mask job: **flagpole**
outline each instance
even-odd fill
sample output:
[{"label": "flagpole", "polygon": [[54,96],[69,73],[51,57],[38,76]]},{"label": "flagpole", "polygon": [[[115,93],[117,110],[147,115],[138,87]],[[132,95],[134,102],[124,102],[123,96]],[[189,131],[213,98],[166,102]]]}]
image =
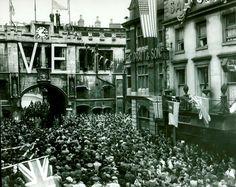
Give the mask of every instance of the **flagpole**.
[{"label": "flagpole", "polygon": [[51,0],[51,12],[53,15],[53,0]]},{"label": "flagpole", "polygon": [[10,25],[12,25],[12,0],[9,0],[9,13]]},{"label": "flagpole", "polygon": [[36,21],[36,0],[34,0],[34,13],[35,23]]},{"label": "flagpole", "polygon": [[70,0],[68,0],[68,4],[67,2],[68,6],[68,11],[69,21],[69,25],[71,23],[71,19],[70,10]]}]

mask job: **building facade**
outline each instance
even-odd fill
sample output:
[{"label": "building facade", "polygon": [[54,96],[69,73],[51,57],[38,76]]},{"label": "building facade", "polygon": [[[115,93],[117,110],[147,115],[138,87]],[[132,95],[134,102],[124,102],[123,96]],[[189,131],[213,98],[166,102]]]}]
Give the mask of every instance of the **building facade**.
[{"label": "building facade", "polygon": [[126,30],[126,60],[125,64],[127,80],[126,86],[127,94],[127,103],[126,108],[127,112],[132,115],[133,125],[140,129],[149,131],[154,134],[157,130],[157,126],[156,119],[162,117],[155,113],[156,108],[162,109],[161,100],[161,95],[164,90],[164,74],[163,72],[164,68],[163,51],[164,47],[162,22],[164,17],[163,1],[157,1],[157,15],[156,20],[158,29],[156,30],[158,37],[144,37],[142,31],[140,15],[140,5],[138,0],[132,0],[129,7],[130,14],[128,19],[123,25]]},{"label": "building facade", "polygon": [[[164,21],[166,45],[170,52],[170,59],[168,62],[167,77],[168,87],[177,98],[180,98],[180,106],[179,125],[178,132],[197,140],[209,141],[213,143],[217,142],[224,146],[235,145],[236,118],[235,113],[231,113],[229,109],[235,103],[236,95],[236,68],[235,64],[236,46],[236,2],[231,0],[224,1],[220,0],[209,1],[201,0],[203,1],[166,0],[164,3]],[[189,100],[196,96],[204,99],[204,106],[210,115],[211,121],[204,123],[204,120],[200,119],[198,115],[199,110],[185,103],[181,107],[181,102],[184,98]],[[222,137],[220,141],[217,137]]]},{"label": "building facade", "polygon": [[123,81],[123,69],[125,38],[125,31],[121,28],[82,27],[77,25],[56,26],[51,22],[44,22],[36,21],[27,25],[19,26],[2,26],[0,33],[0,90],[1,110],[3,116],[10,116],[22,106],[22,97],[27,93],[38,92],[46,94],[51,107],[56,115],[65,114],[66,111],[71,111],[75,114],[84,113],[123,112],[123,101],[123,91],[122,87]]}]

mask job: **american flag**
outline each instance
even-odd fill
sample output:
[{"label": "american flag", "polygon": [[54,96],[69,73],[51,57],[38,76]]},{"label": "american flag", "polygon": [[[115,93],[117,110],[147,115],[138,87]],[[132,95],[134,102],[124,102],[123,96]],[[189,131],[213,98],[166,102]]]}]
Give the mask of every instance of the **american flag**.
[{"label": "american flag", "polygon": [[26,183],[25,185],[28,187],[57,187],[59,186],[55,180],[54,176],[52,176],[52,168],[49,164],[49,160],[47,156],[43,156],[45,157],[38,158],[20,163],[18,165],[19,169],[22,173],[25,179]]},{"label": "american flag", "polygon": [[157,37],[157,0],[138,0],[140,16],[141,24],[143,35],[144,38],[151,37]]}]

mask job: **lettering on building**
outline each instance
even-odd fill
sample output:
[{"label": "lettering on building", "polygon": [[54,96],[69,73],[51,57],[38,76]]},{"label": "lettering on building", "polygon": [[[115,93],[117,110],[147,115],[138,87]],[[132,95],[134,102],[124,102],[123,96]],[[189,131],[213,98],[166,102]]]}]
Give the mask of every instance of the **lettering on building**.
[{"label": "lettering on building", "polygon": [[158,59],[162,58],[161,57],[160,49],[158,48],[153,48],[149,50],[142,50],[134,52],[131,52],[126,58],[127,60],[134,61],[148,61]]}]

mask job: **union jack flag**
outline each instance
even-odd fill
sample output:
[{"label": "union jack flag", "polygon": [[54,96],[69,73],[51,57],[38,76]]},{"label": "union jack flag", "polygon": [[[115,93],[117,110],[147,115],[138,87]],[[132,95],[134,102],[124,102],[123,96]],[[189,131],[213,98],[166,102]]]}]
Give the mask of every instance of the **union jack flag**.
[{"label": "union jack flag", "polygon": [[26,182],[25,186],[30,187],[59,187],[59,185],[55,178],[52,174],[52,168],[50,164],[49,166],[49,161],[48,156],[43,156],[45,157],[42,157],[27,161],[18,164],[18,165],[19,170],[21,171],[26,181]]}]

